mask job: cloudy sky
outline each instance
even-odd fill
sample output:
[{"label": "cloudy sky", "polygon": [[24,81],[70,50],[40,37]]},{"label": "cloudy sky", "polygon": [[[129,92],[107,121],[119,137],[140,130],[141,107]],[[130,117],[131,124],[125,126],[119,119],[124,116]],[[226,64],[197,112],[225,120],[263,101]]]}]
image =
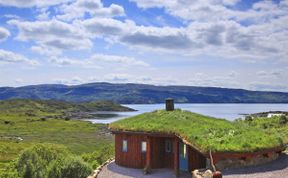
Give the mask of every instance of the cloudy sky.
[{"label": "cloudy sky", "polygon": [[101,82],[126,83],[130,82],[163,85],[178,85],[209,86],[250,89],[257,90],[288,91],[288,0],[167,0],[71,0],[0,0],[0,86],[18,86],[47,83],[68,84],[77,84],[95,82]]}]

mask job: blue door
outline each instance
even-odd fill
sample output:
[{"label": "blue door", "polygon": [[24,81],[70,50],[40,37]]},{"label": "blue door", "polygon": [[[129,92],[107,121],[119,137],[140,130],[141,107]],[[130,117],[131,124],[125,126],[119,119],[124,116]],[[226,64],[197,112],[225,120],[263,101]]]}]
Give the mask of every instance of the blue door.
[{"label": "blue door", "polygon": [[179,169],[183,171],[188,171],[188,158],[186,144],[185,144],[182,142],[180,142],[179,145]]}]

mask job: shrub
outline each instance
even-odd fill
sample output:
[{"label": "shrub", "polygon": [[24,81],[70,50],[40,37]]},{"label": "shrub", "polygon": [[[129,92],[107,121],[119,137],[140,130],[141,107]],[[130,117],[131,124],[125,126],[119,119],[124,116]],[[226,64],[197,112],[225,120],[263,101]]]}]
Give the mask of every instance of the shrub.
[{"label": "shrub", "polygon": [[82,159],[76,157],[69,152],[65,147],[57,145],[47,144],[38,144],[26,150],[21,154],[16,164],[16,166],[19,176],[25,178],[69,178],[81,178],[87,177],[91,172],[91,168],[85,163],[84,163]]},{"label": "shrub", "polygon": [[16,164],[17,170],[20,176],[24,178],[43,178],[47,176],[47,167],[51,161],[63,158],[69,154],[65,147],[60,146],[56,145],[46,144],[40,145],[42,144],[38,144],[33,147],[29,148],[22,153],[19,158]]},{"label": "shrub", "polygon": [[16,169],[15,168],[15,162],[9,162],[11,163],[3,164],[0,163],[0,178],[20,178],[18,174]]},{"label": "shrub", "polygon": [[76,157],[72,157],[70,156],[61,161],[53,161],[53,163],[51,163],[48,169],[48,177],[51,178],[86,178],[92,171],[91,167],[81,159]]},{"label": "shrub", "polygon": [[48,119],[43,117],[39,119],[42,121],[46,121]]},{"label": "shrub", "polygon": [[279,124],[284,124],[288,123],[288,116],[282,115],[281,115],[279,119]]},{"label": "shrub", "polygon": [[90,153],[84,154],[82,156],[83,160],[90,164],[92,167],[93,168],[95,169],[106,161],[114,156],[114,148],[113,146],[109,144],[110,145],[104,146],[98,150],[93,152],[94,153]]},{"label": "shrub", "polygon": [[248,122],[252,121],[253,121],[253,120],[252,116],[249,115],[245,117],[245,121],[250,121]]}]

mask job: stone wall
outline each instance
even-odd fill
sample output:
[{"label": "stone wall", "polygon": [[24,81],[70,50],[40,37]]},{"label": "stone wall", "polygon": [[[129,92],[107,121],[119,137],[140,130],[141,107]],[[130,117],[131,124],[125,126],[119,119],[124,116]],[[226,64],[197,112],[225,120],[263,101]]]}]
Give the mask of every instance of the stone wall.
[{"label": "stone wall", "polygon": [[263,164],[274,160],[278,158],[279,157],[279,153],[273,152],[268,152],[270,153],[256,155],[252,157],[231,158],[223,159],[217,161],[215,165],[217,169],[218,170],[222,170],[232,168],[236,168],[249,166],[253,166]]}]

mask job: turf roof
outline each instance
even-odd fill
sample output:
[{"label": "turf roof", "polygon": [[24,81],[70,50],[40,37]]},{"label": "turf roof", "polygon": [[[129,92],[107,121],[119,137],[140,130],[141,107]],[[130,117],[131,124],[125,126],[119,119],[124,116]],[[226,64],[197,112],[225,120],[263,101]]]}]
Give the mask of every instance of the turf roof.
[{"label": "turf roof", "polygon": [[276,134],[267,134],[262,129],[253,127],[243,123],[233,122],[222,119],[219,119],[198,114],[178,109],[173,111],[159,110],[142,114],[132,117],[114,122],[109,125],[109,129],[116,131],[126,131],[149,132],[156,132],[174,134],[178,136],[203,153],[207,153],[210,149],[215,152],[251,152],[271,148],[282,145],[282,139]]}]

